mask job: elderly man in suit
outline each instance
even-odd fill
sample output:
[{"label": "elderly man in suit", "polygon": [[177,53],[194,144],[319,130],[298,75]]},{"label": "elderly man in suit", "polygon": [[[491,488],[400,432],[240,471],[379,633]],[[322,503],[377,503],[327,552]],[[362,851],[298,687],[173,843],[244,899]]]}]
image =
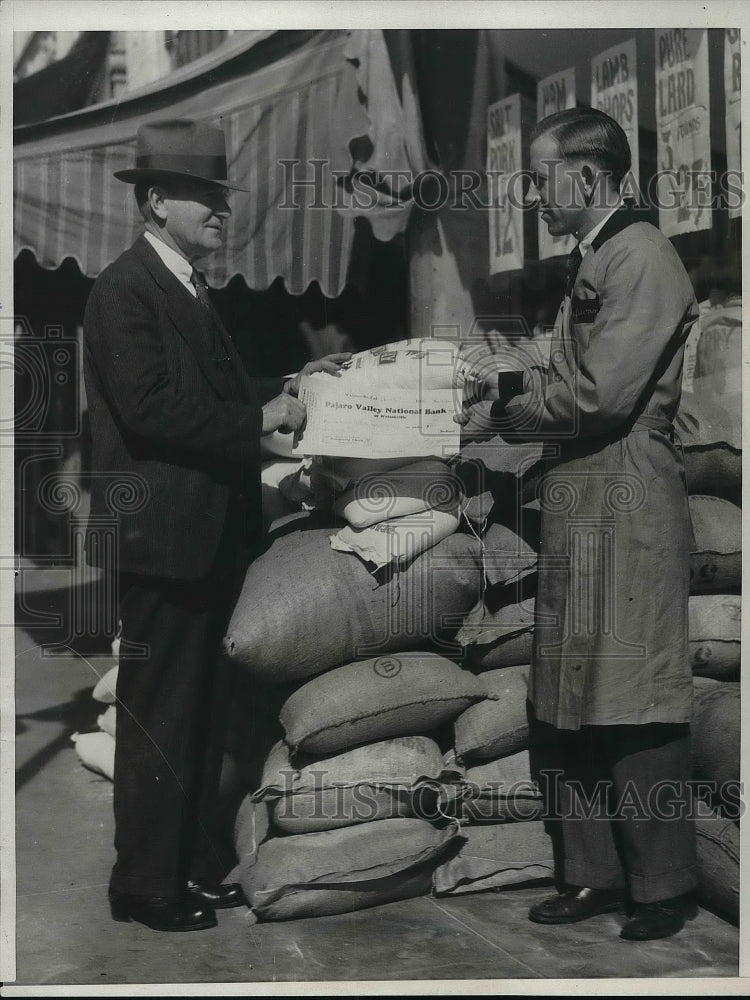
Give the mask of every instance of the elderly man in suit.
[{"label": "elderly man in suit", "polygon": [[692,536],[682,458],[671,422],[679,405],[684,344],[698,313],[689,277],[670,242],[619,195],[630,164],[630,149],[624,132],[612,118],[594,109],[573,109],[544,118],[531,134],[531,170],[541,215],[552,235],[573,234],[579,243],[570,255],[566,296],[561,307],[547,371],[526,370],[520,392],[518,376],[499,374],[484,383],[504,438],[515,441],[542,440],[548,445],[540,491],[541,533],[534,648],[529,688],[542,785],[561,841],[559,864],[562,892],[531,907],[530,920],[544,924],[568,923],[629,906],[621,937],[640,940],[674,935],[695,912],[696,854],[689,795],[692,680],[687,644],[689,557]]},{"label": "elderly man in suit", "polygon": [[[108,514],[111,489],[119,477],[138,484],[139,499],[119,511],[119,549],[114,555],[122,633],[117,689],[117,731],[114,784],[116,862],[110,879],[109,902],[115,920],[135,920],[160,931],[185,931],[216,926],[215,909],[241,905],[240,887],[221,883],[211,825],[223,747],[222,714],[230,692],[229,668],[218,650],[248,560],[261,532],[260,437],[275,431],[300,432],[306,409],[296,397],[299,381],[250,377],[214,308],[194,262],[221,247],[230,190],[244,190],[228,179],[224,134],[220,128],[184,119],[143,125],[138,132],[136,167],[114,175],[133,186],[146,232],[96,279],[84,317],[84,371],[91,425],[95,477],[87,542],[88,561],[103,566],[109,557],[98,543],[97,519]],[[336,355],[305,367],[335,373],[347,355]]]}]

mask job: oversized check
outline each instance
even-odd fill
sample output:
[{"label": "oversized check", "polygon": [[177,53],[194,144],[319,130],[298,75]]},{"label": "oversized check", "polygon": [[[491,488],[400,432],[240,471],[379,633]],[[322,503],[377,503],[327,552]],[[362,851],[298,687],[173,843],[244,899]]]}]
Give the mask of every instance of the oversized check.
[{"label": "oversized check", "polygon": [[435,455],[446,457],[459,451],[461,427],[453,419],[462,398],[455,388],[461,361],[456,345],[450,342],[411,340],[374,349],[355,356],[339,378],[321,372],[302,377],[299,394],[307,409],[307,421],[302,438],[292,451],[294,455],[321,455],[338,457],[389,458]]}]

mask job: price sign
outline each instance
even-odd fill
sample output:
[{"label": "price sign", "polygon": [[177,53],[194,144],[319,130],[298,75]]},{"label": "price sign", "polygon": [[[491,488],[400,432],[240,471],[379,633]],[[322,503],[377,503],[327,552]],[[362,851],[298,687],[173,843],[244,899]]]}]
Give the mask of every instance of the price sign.
[{"label": "price sign", "polygon": [[657,162],[659,174],[656,188],[659,204],[659,226],[667,237],[707,229],[711,227],[711,161],[709,115],[709,90],[707,33],[705,29],[655,29],[656,81]]},{"label": "price sign", "polygon": [[637,196],[639,175],[638,92],[636,44],[634,38],[620,45],[613,46],[592,59],[591,90],[591,106],[600,110],[614,118],[625,131],[631,150],[632,168],[623,185],[623,194]]},{"label": "price sign", "polygon": [[[571,68],[542,79],[537,86],[537,119],[539,120],[555,112],[576,107],[575,76],[575,69]],[[576,240],[572,235],[560,236],[550,236],[546,224],[539,218],[539,259],[546,259],[556,256],[569,254],[576,244]]]},{"label": "price sign", "polygon": [[524,247],[523,242],[523,212],[520,187],[514,198],[508,199],[509,184],[521,168],[521,120],[520,95],[516,94],[488,107],[488,134],[487,157],[488,187],[490,198],[489,218],[490,270],[491,274],[523,268]]}]

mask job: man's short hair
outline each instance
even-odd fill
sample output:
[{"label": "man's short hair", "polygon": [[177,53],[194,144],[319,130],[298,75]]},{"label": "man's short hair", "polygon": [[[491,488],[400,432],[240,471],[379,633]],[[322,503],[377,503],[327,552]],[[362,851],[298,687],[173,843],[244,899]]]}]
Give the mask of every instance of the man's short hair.
[{"label": "man's short hair", "polygon": [[543,135],[549,135],[557,144],[561,157],[567,160],[589,159],[611,176],[614,183],[619,187],[631,166],[631,150],[624,130],[612,117],[595,108],[575,108],[553,113],[537,123],[531,134],[531,142]]}]

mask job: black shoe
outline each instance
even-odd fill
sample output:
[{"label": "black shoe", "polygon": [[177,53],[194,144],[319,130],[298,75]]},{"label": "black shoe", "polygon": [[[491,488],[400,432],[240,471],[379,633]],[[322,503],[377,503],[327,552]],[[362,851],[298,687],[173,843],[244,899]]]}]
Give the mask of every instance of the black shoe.
[{"label": "black shoe", "polygon": [[231,908],[247,904],[241,888],[237,883],[214,885],[191,880],[187,882],[186,891],[188,898],[198,905],[203,905],[215,909]]},{"label": "black shoe", "polygon": [[529,919],[534,922],[545,924],[564,924],[578,922],[599,914],[617,911],[624,905],[625,893],[623,889],[570,888],[564,892],[536,903],[529,911]]},{"label": "black shoe", "polygon": [[684,927],[685,921],[693,919],[697,916],[698,908],[693,895],[689,894],[651,903],[634,903],[631,917],[622,928],[620,936],[628,940],[650,940],[668,937],[677,933]]},{"label": "black shoe", "polygon": [[155,930],[166,931],[187,931],[211,928],[218,924],[212,908],[201,905],[191,900],[183,900],[172,897],[150,897],[121,893],[110,889],[109,896],[111,915],[115,921],[137,921]]}]

